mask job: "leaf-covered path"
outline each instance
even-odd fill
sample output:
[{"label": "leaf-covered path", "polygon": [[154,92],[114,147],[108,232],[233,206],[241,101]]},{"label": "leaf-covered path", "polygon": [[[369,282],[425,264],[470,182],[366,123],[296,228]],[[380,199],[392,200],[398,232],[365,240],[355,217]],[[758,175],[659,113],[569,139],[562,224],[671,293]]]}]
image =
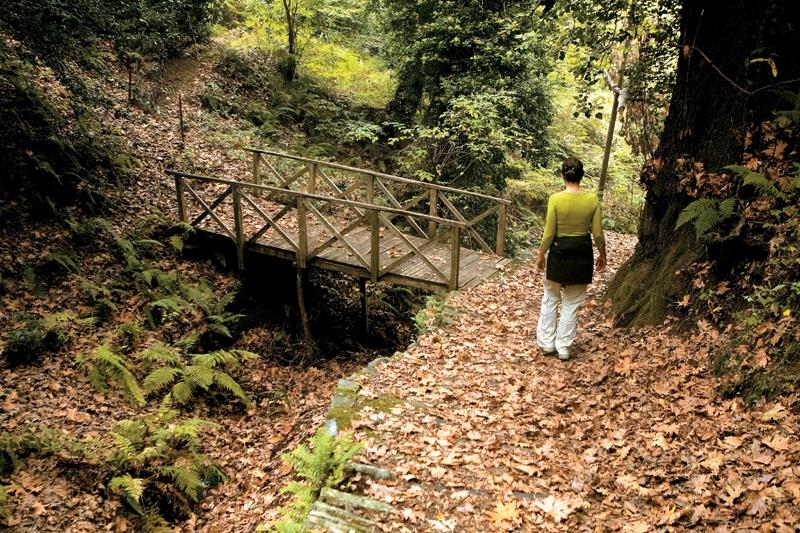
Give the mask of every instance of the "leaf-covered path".
[{"label": "leaf-covered path", "polygon": [[353,425],[359,438],[367,444],[368,461],[395,473],[394,482],[362,480],[361,489],[368,495],[395,505],[400,512],[383,524],[386,531],[478,531],[503,530],[612,531],[671,531],[689,529],[724,531],[794,531],[800,520],[800,445],[797,439],[798,417],[776,402],[748,409],[738,400],[719,399],[710,366],[714,349],[723,337],[702,323],[692,335],[680,337],[662,328],[628,331],[613,328],[598,298],[608,278],[633,248],[631,237],[610,236],[610,271],[597,279],[582,313],[577,358],[566,362],[539,353],[534,335],[542,286],[529,263],[473,290],[452,295],[448,302],[457,311],[452,323],[424,334],[416,344],[378,368],[378,373],[361,377],[360,404],[365,405]]}]

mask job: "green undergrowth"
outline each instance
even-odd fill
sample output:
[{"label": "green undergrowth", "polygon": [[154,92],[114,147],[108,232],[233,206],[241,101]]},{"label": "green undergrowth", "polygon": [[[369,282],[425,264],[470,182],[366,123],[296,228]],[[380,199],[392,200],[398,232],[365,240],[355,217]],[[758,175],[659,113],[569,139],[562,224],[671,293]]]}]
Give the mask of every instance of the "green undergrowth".
[{"label": "green undergrowth", "polygon": [[219,14],[219,2],[193,2],[181,0],[145,0],[138,2],[108,2],[100,0],[78,0],[73,2],[10,0],[0,14],[0,134],[0,165],[4,170],[0,185],[0,200],[7,202],[0,213],[0,227],[13,223],[28,211],[37,217],[55,213],[65,206],[78,206],[90,213],[100,213],[110,206],[109,190],[120,186],[140,165],[126,148],[126,144],[107,128],[98,109],[114,107],[109,81],[114,75],[114,65],[128,71],[132,79],[138,79],[140,72],[153,68],[209,35],[210,24]]},{"label": "green undergrowth", "polygon": [[167,401],[155,413],[117,422],[112,429],[97,437],[77,438],[68,433],[44,426],[27,428],[14,433],[0,432],[0,479],[7,478],[17,469],[24,468],[26,461],[56,455],[63,471],[79,470],[94,480],[95,486],[106,484],[110,492],[121,500],[130,512],[138,531],[162,531],[175,521],[185,519],[209,489],[224,481],[226,477],[220,466],[206,457],[202,452],[206,435],[218,427],[213,423],[198,418],[182,419]]},{"label": "green undergrowth", "polygon": [[363,444],[356,443],[351,435],[347,434],[332,435],[327,427],[322,427],[305,443],[300,444],[290,452],[282,455],[282,459],[293,468],[295,481],[290,481],[280,491],[291,496],[291,500],[280,512],[281,518],[272,524],[259,526],[258,531],[273,531],[281,533],[292,533],[305,531],[303,524],[314,502],[323,488],[338,488],[345,483],[345,465],[365,449]]}]

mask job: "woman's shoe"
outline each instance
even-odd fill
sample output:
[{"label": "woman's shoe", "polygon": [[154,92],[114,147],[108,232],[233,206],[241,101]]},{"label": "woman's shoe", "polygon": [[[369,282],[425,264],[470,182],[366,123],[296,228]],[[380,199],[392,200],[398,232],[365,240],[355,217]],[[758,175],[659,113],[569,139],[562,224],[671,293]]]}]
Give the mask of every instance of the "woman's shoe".
[{"label": "woman's shoe", "polygon": [[548,348],[540,347],[540,349],[543,353],[545,355],[553,355],[557,353],[557,352],[556,348]]},{"label": "woman's shoe", "polygon": [[558,358],[563,361],[566,361],[570,359],[570,355],[569,351],[565,351],[567,352],[560,353],[558,354]]}]

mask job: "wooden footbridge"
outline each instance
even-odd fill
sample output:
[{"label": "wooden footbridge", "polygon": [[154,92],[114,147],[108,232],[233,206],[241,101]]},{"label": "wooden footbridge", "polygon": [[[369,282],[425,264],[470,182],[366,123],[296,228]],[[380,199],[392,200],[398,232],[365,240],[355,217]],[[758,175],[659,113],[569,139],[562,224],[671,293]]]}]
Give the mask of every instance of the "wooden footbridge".
[{"label": "wooden footbridge", "polygon": [[[507,200],[439,185],[358,168],[265,150],[248,149],[252,156],[252,175],[243,180],[196,175],[172,170],[165,171],[174,177],[179,218],[199,230],[223,236],[235,243],[239,268],[244,269],[246,253],[264,254],[294,262],[299,272],[308,267],[349,273],[364,281],[384,282],[430,289],[453,289],[474,286],[498,271],[508,260],[503,258],[505,234]],[[489,246],[483,236],[494,232],[494,246]]]}]

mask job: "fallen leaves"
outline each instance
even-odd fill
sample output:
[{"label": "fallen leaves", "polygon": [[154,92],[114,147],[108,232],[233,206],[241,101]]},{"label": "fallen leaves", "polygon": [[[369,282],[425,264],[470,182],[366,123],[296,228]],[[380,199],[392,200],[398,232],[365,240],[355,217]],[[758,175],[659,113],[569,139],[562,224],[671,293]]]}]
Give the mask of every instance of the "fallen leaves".
[{"label": "fallen leaves", "polygon": [[501,502],[497,502],[494,510],[486,513],[488,517],[495,526],[514,525],[518,523],[520,519],[519,512],[517,508],[516,502],[512,501],[507,503]]}]

